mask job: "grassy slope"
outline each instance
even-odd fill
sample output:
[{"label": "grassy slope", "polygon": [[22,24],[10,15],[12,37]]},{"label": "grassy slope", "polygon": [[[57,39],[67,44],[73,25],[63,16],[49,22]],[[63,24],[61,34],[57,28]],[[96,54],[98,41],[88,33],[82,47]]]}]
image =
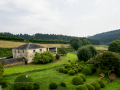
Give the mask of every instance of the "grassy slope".
[{"label": "grassy slope", "polygon": [[61,65],[68,62],[68,61],[70,58],[72,62],[72,60],[77,60],[77,58],[76,54],[69,53],[65,56],[63,56],[59,59],[61,60],[57,60],[52,63],[44,64],[41,65],[37,64],[39,65],[34,64],[22,65],[15,66],[11,67],[4,68],[5,72],[4,70],[4,75],[15,73],[22,72],[24,72],[36,69],[41,69],[45,68],[43,69],[52,67],[56,66]]}]

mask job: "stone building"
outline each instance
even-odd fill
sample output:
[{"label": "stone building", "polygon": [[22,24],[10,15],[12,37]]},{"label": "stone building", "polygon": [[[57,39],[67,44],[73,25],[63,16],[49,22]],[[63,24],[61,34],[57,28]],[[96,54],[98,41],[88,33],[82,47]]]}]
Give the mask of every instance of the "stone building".
[{"label": "stone building", "polygon": [[12,49],[13,57],[13,58],[17,58],[24,57],[28,60],[27,63],[31,63],[33,58],[34,57],[36,52],[41,53],[46,51],[50,51],[53,52],[54,56],[57,52],[57,48],[56,47],[52,47],[48,48],[38,45],[31,43],[27,43],[25,44],[20,46],[16,48]]}]

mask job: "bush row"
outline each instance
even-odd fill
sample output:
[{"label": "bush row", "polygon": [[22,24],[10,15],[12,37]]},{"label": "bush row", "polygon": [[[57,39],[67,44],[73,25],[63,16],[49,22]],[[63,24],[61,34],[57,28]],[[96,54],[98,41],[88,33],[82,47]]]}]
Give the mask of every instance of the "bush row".
[{"label": "bush row", "polygon": [[102,80],[98,80],[98,81],[90,83],[91,84],[79,85],[75,88],[77,89],[75,90],[100,90],[100,88],[104,88],[105,86],[105,85]]}]

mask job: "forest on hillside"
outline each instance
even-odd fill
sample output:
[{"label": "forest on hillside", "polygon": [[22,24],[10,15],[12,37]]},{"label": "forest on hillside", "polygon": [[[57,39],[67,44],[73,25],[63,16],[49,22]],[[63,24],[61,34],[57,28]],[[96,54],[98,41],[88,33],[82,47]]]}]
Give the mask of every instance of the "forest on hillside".
[{"label": "forest on hillside", "polygon": [[12,34],[8,32],[1,32],[0,35],[0,40],[4,40],[15,41],[23,41],[21,42],[26,41],[27,42],[42,43],[52,43],[65,44],[69,44],[71,39],[74,38],[78,38],[82,41],[85,39],[87,39],[91,44],[98,45],[100,44],[99,40],[95,39],[91,39],[83,37],[68,36],[64,35],[49,34],[45,34],[37,33],[33,35],[23,34]]},{"label": "forest on hillside", "polygon": [[88,38],[93,39],[98,39],[100,42],[100,44],[106,44],[107,45],[111,42],[115,40],[120,40],[120,29],[116,30],[111,31],[98,34],[97,34],[93,36],[88,37]]}]

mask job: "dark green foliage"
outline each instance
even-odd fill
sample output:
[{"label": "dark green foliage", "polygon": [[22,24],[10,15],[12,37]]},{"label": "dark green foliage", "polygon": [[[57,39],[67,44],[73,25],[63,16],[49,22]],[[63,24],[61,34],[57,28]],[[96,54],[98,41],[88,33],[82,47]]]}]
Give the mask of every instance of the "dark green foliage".
[{"label": "dark green foliage", "polygon": [[95,89],[96,90],[100,90],[100,88],[101,88],[99,83],[96,82],[92,82],[91,84]]},{"label": "dark green foliage", "polygon": [[6,88],[7,86],[6,82],[4,81],[0,81],[0,85],[2,85],[2,88]]},{"label": "dark green foliage", "polygon": [[49,52],[51,51],[47,51],[40,54],[38,53],[36,53],[34,58],[33,59],[34,64],[35,63],[42,64],[49,63],[55,60],[55,58],[53,54],[54,53]]},{"label": "dark green foliage", "polygon": [[39,90],[40,88],[39,84],[38,83],[34,83],[34,87],[33,90]]},{"label": "dark green foliage", "polygon": [[77,74],[78,73],[78,69],[72,69],[76,72],[74,73]]},{"label": "dark green foliage", "polygon": [[82,68],[80,67],[78,67],[78,72],[81,72],[82,70]]},{"label": "dark green foliage", "polygon": [[97,39],[99,40],[101,44],[106,44],[111,42],[115,40],[120,40],[120,36],[119,38],[120,33],[120,29],[116,30],[114,30],[107,32],[100,33],[90,37],[88,38]]},{"label": "dark green foliage", "polygon": [[78,85],[76,88],[76,90],[88,90],[86,86],[84,85]]},{"label": "dark green foliage", "polygon": [[109,74],[109,70],[112,70],[114,66],[114,70],[115,69],[119,68],[120,62],[120,56],[116,53],[111,52],[107,51],[102,54],[97,55],[93,58],[94,62],[94,64],[96,67],[100,67],[101,69],[106,70],[108,71],[108,75]]},{"label": "dark green foliage", "polygon": [[60,67],[59,70],[60,73],[63,73],[64,72],[64,68],[62,67]]},{"label": "dark green foliage", "polygon": [[89,90],[95,90],[95,88],[90,84],[85,84],[85,85],[88,89]]},{"label": "dark green foliage", "polygon": [[0,57],[8,57],[12,56],[12,49],[14,48],[4,48],[0,47]]},{"label": "dark green foliage", "polygon": [[101,87],[102,88],[106,87],[105,86],[104,82],[102,80],[98,80],[97,83],[99,83]]},{"label": "dark green foliage", "polygon": [[81,77],[77,76],[76,76],[72,79],[72,83],[75,85],[78,85],[83,84],[83,79]]},{"label": "dark green foliage", "polygon": [[112,42],[109,44],[108,50],[114,52],[120,53],[120,40],[116,40]]},{"label": "dark green foliage", "polygon": [[61,49],[60,47],[58,52],[61,54],[66,55],[67,53],[65,49],[65,47],[61,46]]},{"label": "dark green foliage", "polygon": [[60,57],[61,56],[57,53],[55,57],[56,57],[57,61]]},{"label": "dark green foliage", "polygon": [[62,87],[66,87],[66,84],[63,82],[62,82],[60,84]]},{"label": "dark green foliage", "polygon": [[68,73],[70,75],[75,75],[75,71],[73,70],[69,70]]},{"label": "dark green foliage", "polygon": [[65,66],[65,68],[71,68],[73,66],[69,63],[68,62]]},{"label": "dark green foliage", "polygon": [[51,82],[49,85],[49,88],[52,89],[56,89],[58,87],[56,83],[55,82]]},{"label": "dark green foliage", "polygon": [[[13,90],[27,90],[27,86],[28,84],[28,89],[31,90],[33,90],[34,84],[33,80],[31,76],[28,76],[27,80],[25,74],[21,74],[23,75],[20,75],[15,79],[14,84]],[[29,83],[27,83],[28,81]],[[19,82],[19,83],[18,84],[18,82]],[[23,84],[23,82],[24,82],[24,83]],[[32,83],[30,83],[30,82],[31,82]]]},{"label": "dark green foliage", "polygon": [[1,80],[4,72],[4,68],[1,63],[0,61],[0,78]]},{"label": "dark green foliage", "polygon": [[91,57],[95,56],[97,53],[97,52],[96,48],[92,45],[88,45],[87,47],[86,45],[87,49],[88,47],[91,53]]},{"label": "dark green foliage", "polygon": [[84,65],[85,63],[85,61],[89,60],[91,56],[91,52],[90,52],[89,48],[88,48],[84,46],[82,48],[81,46],[78,50],[77,56],[80,61],[84,61]]},{"label": "dark green foliage", "polygon": [[88,67],[84,67],[82,71],[83,74],[87,75],[91,75],[92,74],[92,70]]},{"label": "dark green foliage", "polygon": [[92,64],[87,64],[86,67],[88,67],[92,70],[92,74],[96,72],[96,67]]},{"label": "dark green foliage", "polygon": [[84,83],[86,80],[86,76],[83,74],[82,74],[79,76],[83,79]]},{"label": "dark green foliage", "polygon": [[64,69],[63,72],[66,74],[68,74],[68,69]]}]

